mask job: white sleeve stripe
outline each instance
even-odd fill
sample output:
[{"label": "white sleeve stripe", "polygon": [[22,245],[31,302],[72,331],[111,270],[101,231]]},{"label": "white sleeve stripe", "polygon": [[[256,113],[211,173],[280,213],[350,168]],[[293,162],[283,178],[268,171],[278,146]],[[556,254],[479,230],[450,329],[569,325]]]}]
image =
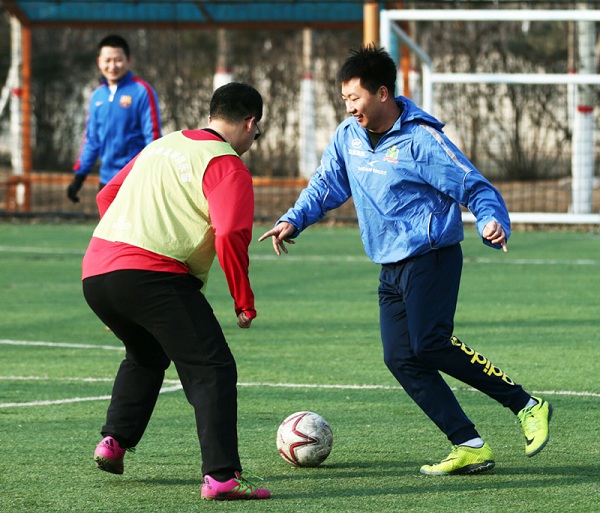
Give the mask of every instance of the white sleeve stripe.
[{"label": "white sleeve stripe", "polygon": [[445,141],[438,131],[426,124],[420,123],[419,125],[427,131],[434,138],[441,148],[450,158],[455,164],[465,171],[465,173],[469,173],[473,170],[467,166],[459,160],[455,153],[448,147]]}]

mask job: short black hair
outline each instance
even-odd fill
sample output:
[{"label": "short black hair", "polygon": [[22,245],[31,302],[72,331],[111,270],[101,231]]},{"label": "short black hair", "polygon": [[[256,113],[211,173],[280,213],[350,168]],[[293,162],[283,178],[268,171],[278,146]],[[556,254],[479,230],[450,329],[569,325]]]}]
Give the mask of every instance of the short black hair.
[{"label": "short black hair", "polygon": [[253,87],[245,83],[231,82],[220,87],[214,91],[210,104],[209,114],[211,118],[218,119],[223,119],[229,122],[236,123],[250,117],[255,117],[259,122],[262,117],[263,107],[263,101],[259,92]]},{"label": "short black hair", "polygon": [[98,45],[99,54],[103,47],[122,48],[128,59],[130,56],[130,49],[128,43],[122,36],[112,34],[103,38]]},{"label": "short black hair", "polygon": [[378,47],[373,43],[365,46],[361,46],[359,50],[351,50],[350,55],[342,66],[338,74],[338,79],[340,83],[344,83],[356,78],[360,78],[361,86],[374,95],[381,86],[386,87],[391,95],[395,95],[396,80],[397,74],[397,67],[390,55],[382,48]]}]

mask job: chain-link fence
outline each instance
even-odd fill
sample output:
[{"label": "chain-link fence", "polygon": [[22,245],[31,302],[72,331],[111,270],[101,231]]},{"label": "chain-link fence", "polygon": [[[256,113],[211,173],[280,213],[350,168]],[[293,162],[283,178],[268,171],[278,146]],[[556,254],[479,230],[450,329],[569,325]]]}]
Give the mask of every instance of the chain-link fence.
[{"label": "chain-link fence", "polygon": [[[569,86],[529,84],[442,84],[434,90],[435,115],[446,124],[446,132],[488,178],[502,191],[511,212],[569,212],[572,199],[572,106]],[[97,42],[107,34],[107,30],[40,28],[32,32],[32,170],[26,177],[14,176],[11,158],[16,136],[11,131],[8,107],[0,118],[0,214],[96,216],[97,173],[90,175],[81,192],[81,203],[71,204],[65,193],[83,138],[89,98],[100,77],[95,64]],[[308,113],[300,100],[303,73],[302,30],[232,30],[227,32],[232,77],[256,86],[265,98],[265,111],[261,125],[264,135],[243,158],[255,177],[257,219],[272,221],[292,204],[312,170],[301,170],[300,119]],[[532,23],[480,24],[421,22],[410,25],[411,35],[429,53],[439,72],[474,71],[564,73],[574,64],[567,23]],[[164,132],[205,126],[218,56],[217,34],[216,30],[166,29],[130,29],[117,31],[129,41],[132,51],[134,73],[151,83],[158,93]],[[357,48],[363,40],[360,30],[314,30],[312,35],[311,72],[315,94],[310,114],[316,141],[317,162],[337,124],[346,116],[335,74],[351,48]],[[10,65],[10,27],[6,19],[0,25],[0,76],[6,76]],[[351,203],[331,214],[333,219],[355,219]],[[600,197],[594,180],[593,212],[600,211]],[[598,123],[595,119],[593,141],[597,141]],[[598,163],[598,152],[594,150],[594,162]]]}]

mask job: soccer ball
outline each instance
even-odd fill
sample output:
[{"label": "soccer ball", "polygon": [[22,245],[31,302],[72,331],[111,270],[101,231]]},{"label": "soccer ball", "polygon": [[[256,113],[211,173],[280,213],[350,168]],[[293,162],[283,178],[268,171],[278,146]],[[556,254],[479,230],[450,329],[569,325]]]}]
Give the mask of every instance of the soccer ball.
[{"label": "soccer ball", "polygon": [[333,434],[331,428],[324,418],[315,413],[307,411],[301,411],[288,416],[280,425],[277,432],[277,448],[283,459],[295,467],[315,467],[321,464],[329,455],[332,449],[333,441]]}]

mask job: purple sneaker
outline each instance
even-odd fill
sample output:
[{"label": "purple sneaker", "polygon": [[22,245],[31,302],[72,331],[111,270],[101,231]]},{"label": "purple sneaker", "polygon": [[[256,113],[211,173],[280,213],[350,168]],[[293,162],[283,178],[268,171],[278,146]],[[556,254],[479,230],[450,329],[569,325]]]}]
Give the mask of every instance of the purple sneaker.
[{"label": "purple sneaker", "polygon": [[124,470],[123,460],[126,449],[122,449],[114,438],[110,436],[106,436],[98,445],[94,453],[94,459],[98,468],[104,471],[116,474],[123,474]]},{"label": "purple sneaker", "polygon": [[271,496],[270,491],[264,488],[258,487],[243,478],[239,472],[235,472],[235,478],[229,480],[225,482],[220,482],[213,479],[210,475],[206,475],[201,490],[201,495],[202,499],[211,500],[239,500],[262,499],[266,499]]}]

